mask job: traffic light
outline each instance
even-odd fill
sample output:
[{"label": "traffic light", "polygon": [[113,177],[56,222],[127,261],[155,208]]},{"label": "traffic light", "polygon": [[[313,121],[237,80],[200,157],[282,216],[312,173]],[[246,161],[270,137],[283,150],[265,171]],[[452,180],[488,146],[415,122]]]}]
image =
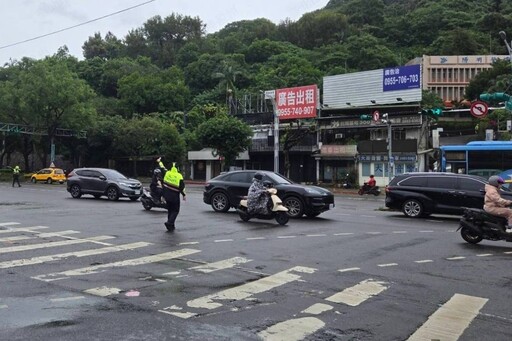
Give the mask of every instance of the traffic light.
[{"label": "traffic light", "polygon": [[422,109],[421,114],[433,117],[437,119],[439,117],[443,115],[443,109],[441,108],[431,108],[429,109]]},{"label": "traffic light", "polygon": [[501,92],[497,92],[495,93],[484,93],[480,94],[480,98],[482,101],[489,102],[507,102],[510,100],[511,96],[505,93]]},{"label": "traffic light", "polygon": [[373,119],[372,116],[373,115],[364,114],[362,115],[360,115],[360,120],[364,121],[368,121]]}]

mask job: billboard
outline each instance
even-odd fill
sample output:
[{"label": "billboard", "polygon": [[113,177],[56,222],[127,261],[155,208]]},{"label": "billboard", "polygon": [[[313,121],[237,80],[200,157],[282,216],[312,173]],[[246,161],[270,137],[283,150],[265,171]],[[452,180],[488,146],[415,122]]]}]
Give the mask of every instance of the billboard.
[{"label": "billboard", "polygon": [[303,86],[291,88],[277,89],[275,95],[277,114],[280,120],[312,118],[316,117],[316,113],[318,100],[318,92],[317,85],[306,85],[308,86]]}]

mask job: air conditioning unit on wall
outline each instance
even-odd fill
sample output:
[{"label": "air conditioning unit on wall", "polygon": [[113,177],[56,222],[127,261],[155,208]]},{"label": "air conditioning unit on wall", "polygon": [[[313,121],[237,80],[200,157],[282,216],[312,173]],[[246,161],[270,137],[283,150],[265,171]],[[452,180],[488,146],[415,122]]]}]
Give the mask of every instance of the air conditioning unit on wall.
[{"label": "air conditioning unit on wall", "polygon": [[343,137],[343,133],[339,133],[335,134],[335,139],[342,139]]}]

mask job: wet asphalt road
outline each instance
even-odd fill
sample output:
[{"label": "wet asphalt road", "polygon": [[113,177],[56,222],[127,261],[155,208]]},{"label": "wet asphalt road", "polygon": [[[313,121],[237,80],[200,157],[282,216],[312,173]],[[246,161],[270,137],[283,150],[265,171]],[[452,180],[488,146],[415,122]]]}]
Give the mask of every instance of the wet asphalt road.
[{"label": "wet asphalt road", "polygon": [[270,221],[241,222],[234,210],[225,214],[215,213],[203,203],[201,186],[190,186],[173,234],[165,231],[166,212],[158,209],[145,211],[140,203],[125,199],[115,202],[85,196],[81,199],[72,199],[63,185],[29,184],[17,189],[0,182],[0,339],[5,340],[380,340],[405,340],[428,329],[440,330],[456,317],[464,323],[450,326],[450,340],[512,340],[511,269],[512,243],[485,241],[478,245],[466,244],[455,231],[458,225],[456,217],[443,216],[412,220],[399,213],[383,210],[383,197],[336,196],[336,208],[313,219],[292,220],[284,227]]}]

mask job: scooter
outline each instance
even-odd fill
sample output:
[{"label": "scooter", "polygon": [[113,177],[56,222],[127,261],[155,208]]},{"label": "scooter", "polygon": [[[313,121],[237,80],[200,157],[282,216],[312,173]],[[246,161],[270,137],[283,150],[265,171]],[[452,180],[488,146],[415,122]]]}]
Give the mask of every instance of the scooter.
[{"label": "scooter", "polygon": [[359,195],[370,194],[377,196],[379,195],[381,191],[379,187],[380,186],[375,186],[371,187],[365,182],[363,186],[359,189],[358,193]]},{"label": "scooter", "polygon": [[351,182],[349,180],[349,174],[345,174],[347,175],[343,178],[342,184],[342,187],[345,189],[351,189],[353,186]]},{"label": "scooter", "polygon": [[167,204],[163,196],[162,195],[160,199],[158,199],[153,196],[148,188],[143,188],[143,192],[140,198],[140,200],[145,210],[150,210],[154,207],[167,209]]},{"label": "scooter", "polygon": [[270,213],[265,215],[261,214],[249,214],[247,208],[248,208],[247,201],[246,197],[240,201],[237,211],[242,221],[246,222],[253,218],[264,219],[268,220],[271,219],[275,219],[277,223],[281,225],[285,225],[289,220],[288,212],[288,208],[284,206],[281,200],[277,195],[277,190],[274,188],[268,188],[267,192],[270,197],[269,204],[266,206]]},{"label": "scooter", "polygon": [[457,231],[460,230],[461,236],[465,241],[471,244],[476,244],[483,240],[483,239],[495,241],[504,240],[508,242],[512,242],[512,233],[505,232],[507,222],[506,218],[494,216],[481,209],[471,208],[463,208],[463,214],[460,220],[460,225]]}]

